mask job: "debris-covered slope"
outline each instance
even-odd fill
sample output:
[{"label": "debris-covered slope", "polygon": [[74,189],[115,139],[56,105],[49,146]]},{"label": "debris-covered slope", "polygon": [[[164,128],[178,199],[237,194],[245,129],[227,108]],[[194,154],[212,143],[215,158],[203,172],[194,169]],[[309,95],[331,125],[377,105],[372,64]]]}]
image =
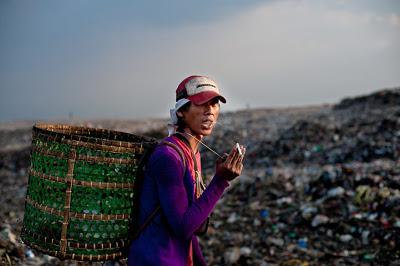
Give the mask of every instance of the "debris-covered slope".
[{"label": "debris-covered slope", "polygon": [[[201,245],[210,265],[400,265],[400,169],[399,165],[400,145],[400,89],[380,91],[369,95],[345,99],[336,105],[330,105],[280,109],[252,109],[222,114],[212,136],[204,141],[218,153],[228,152],[230,147],[237,141],[247,146],[247,150],[244,173],[229,189],[213,212],[208,234],[201,237]],[[31,250],[17,240],[22,225],[29,159],[30,125],[0,127],[0,205],[0,264],[50,265],[59,264],[59,260]],[[83,124],[162,137],[166,132],[164,119],[151,122],[100,120]],[[214,170],[215,154],[203,149],[203,174],[209,178]],[[121,260],[114,265],[126,263]]]}]

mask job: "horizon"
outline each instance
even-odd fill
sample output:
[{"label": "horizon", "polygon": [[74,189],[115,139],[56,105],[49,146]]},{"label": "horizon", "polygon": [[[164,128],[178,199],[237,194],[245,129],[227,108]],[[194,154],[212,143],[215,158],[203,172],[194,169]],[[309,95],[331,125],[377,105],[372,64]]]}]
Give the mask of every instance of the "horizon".
[{"label": "horizon", "polygon": [[[31,122],[39,123],[54,122],[58,121],[67,122],[97,122],[114,120],[117,121],[133,121],[156,120],[165,120],[170,118],[168,116],[162,117],[163,116],[135,117],[109,117],[105,116],[101,117],[91,117],[77,116],[73,114],[69,114],[64,117],[52,117],[45,119],[25,119],[4,121],[0,120],[0,124],[4,125],[16,123],[33,123]],[[259,110],[269,110],[267,109],[275,110],[298,109],[303,109],[317,107],[333,106],[343,101],[343,100],[357,98],[371,95],[380,92],[390,90],[395,90],[400,89],[400,86],[394,86],[396,87],[378,89],[365,94],[352,95],[344,96],[338,101],[330,103],[325,103],[307,104],[301,105],[279,106],[248,106],[240,108],[233,110],[224,110],[221,107],[221,114],[239,112],[248,110],[252,111]]]}]

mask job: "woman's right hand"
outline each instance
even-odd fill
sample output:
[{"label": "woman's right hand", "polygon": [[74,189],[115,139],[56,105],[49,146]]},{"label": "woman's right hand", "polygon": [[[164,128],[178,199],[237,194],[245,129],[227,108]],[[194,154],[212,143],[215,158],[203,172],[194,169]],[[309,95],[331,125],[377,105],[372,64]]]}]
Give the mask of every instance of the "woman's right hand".
[{"label": "woman's right hand", "polygon": [[241,144],[240,148],[242,152],[241,156],[236,148],[236,145],[234,145],[229,155],[225,153],[223,157],[218,159],[216,163],[216,175],[223,177],[229,181],[233,180],[235,178],[241,174],[243,167],[243,160],[245,153],[246,149]]}]

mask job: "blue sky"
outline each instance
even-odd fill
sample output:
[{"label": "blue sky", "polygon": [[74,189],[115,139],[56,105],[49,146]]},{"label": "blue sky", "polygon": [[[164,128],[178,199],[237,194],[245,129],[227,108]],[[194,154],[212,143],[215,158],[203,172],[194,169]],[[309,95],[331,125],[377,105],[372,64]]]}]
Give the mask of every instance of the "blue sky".
[{"label": "blue sky", "polygon": [[57,119],[67,117],[70,112],[81,118],[124,118],[167,117],[169,108],[174,104],[174,89],[182,79],[191,74],[209,75],[217,81],[228,101],[223,110],[241,109],[248,105],[255,107],[293,106],[336,102],[344,97],[367,93],[383,88],[400,86],[400,1],[346,0],[318,1],[297,0],[289,1],[177,1],[109,1],[104,0],[68,1],[20,1],[2,0],[0,4],[0,121]]}]

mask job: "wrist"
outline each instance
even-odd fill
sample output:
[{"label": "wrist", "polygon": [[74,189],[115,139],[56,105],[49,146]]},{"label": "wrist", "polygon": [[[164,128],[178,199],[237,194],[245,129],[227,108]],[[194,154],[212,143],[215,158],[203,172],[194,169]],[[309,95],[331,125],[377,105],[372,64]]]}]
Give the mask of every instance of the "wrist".
[{"label": "wrist", "polygon": [[221,184],[225,186],[229,186],[229,182],[233,179],[231,179],[228,177],[227,176],[216,173],[214,177],[214,178],[216,182]]}]

